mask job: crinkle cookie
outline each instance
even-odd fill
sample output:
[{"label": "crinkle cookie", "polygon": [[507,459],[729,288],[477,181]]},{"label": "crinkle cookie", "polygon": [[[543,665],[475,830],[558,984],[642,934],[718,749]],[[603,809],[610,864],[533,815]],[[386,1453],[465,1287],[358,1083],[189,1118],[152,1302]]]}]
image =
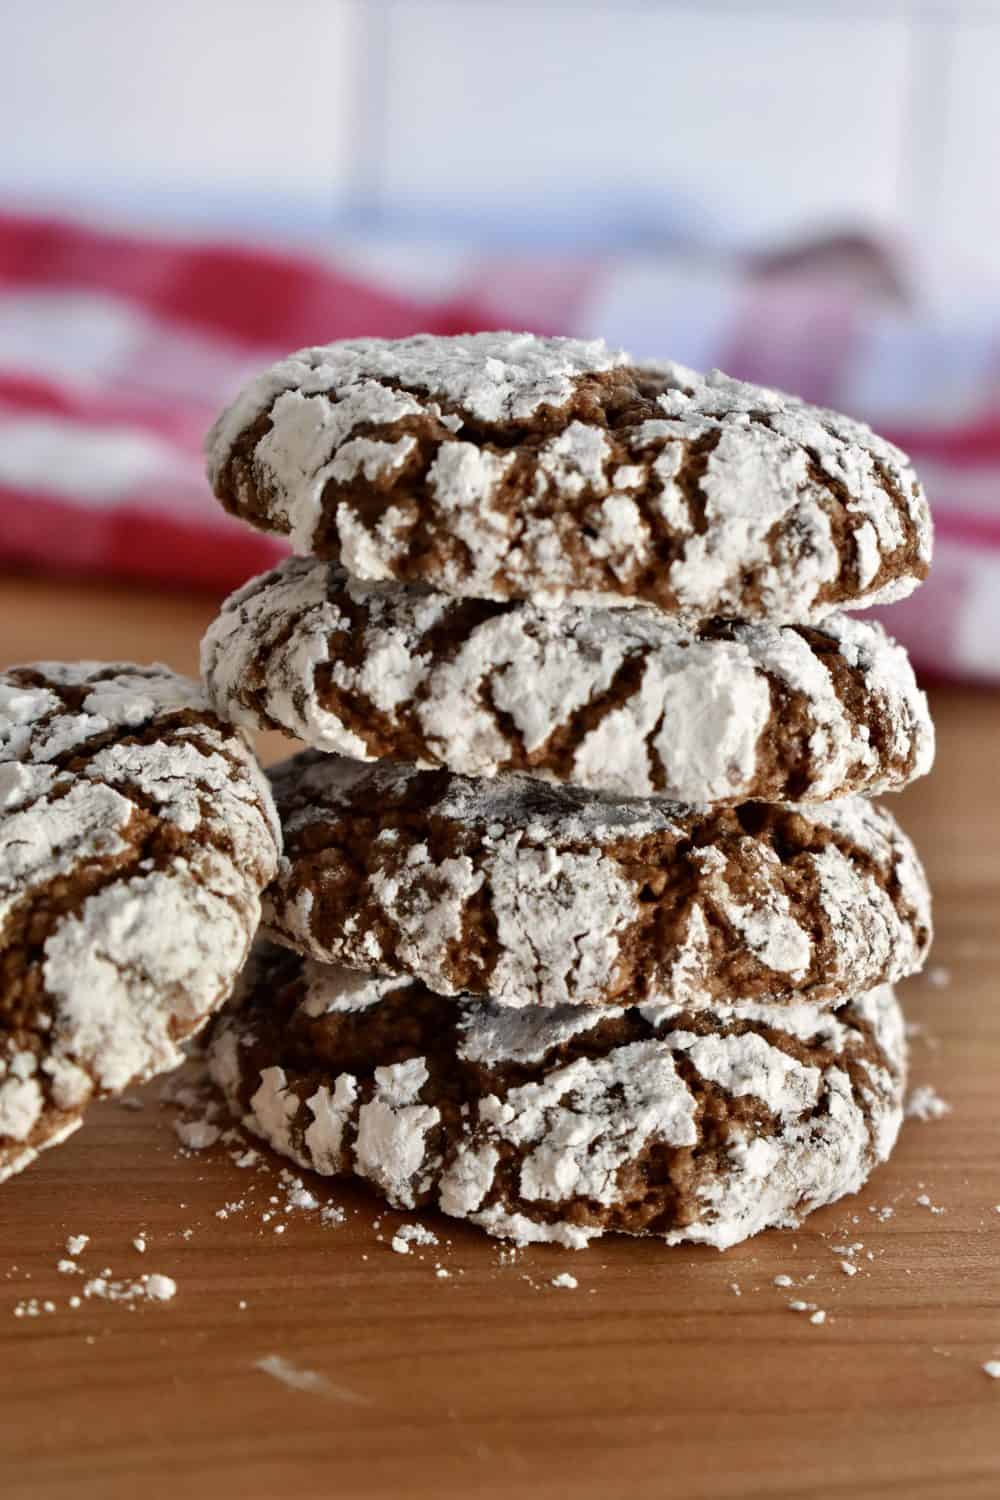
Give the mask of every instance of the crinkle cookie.
[{"label": "crinkle cookie", "polygon": [[771,1225],[796,1226],[805,1214],[861,1187],[875,1164],[888,1158],[900,1127],[906,1056],[902,1017],[892,989],[882,985],[827,1013],[806,1005],[719,1004],[695,1011],[676,1006],[517,1011],[475,999],[445,1000],[413,981],[370,977],[261,945],[241,985],[237,1004],[214,1023],[210,1065],[235,1114],[281,1153],[320,1173],[364,1177],[397,1208],[432,1206],[516,1241],[547,1240],[578,1248],[608,1230],[728,1247]]},{"label": "crinkle cookie", "polygon": [[232,595],[204,638],[202,658],[207,687],[220,712],[253,729],[278,727],[318,748],[366,761],[389,758],[481,777],[512,769],[621,796],[663,796],[690,803],[738,802],[750,799],[810,801],[897,788],[930,769],[934,745],[930,714],[905,652],[878,625],[835,615],[816,628],[721,622],[689,627],[641,605],[631,610],[466,601],[420,587],[352,581],[337,565],[292,557]]},{"label": "crinkle cookie", "polygon": [[92,1095],[114,1093],[181,1062],[180,1046],[229,995],[259,923],[261,890],[275,874],[280,835],[268,785],[240,731],[219,720],[198,685],[160,666],[88,663],[17,666],[0,674],[0,1181],[76,1129]]},{"label": "crinkle cookie", "polygon": [[912,846],[890,815],[860,797],[806,807],[758,802],[712,810],[656,800],[611,801],[509,772],[487,781],[385,763],[373,766],[306,751],[271,773],[286,845],[278,876],[265,898],[264,928],[273,939],[319,959],[365,970],[416,976],[439,994],[484,994],[511,1006],[677,1002],[701,1006],[733,995],[779,1003],[802,999],[830,1005],[879,983],[894,981],[920,968],[930,940],[929,890]]},{"label": "crinkle cookie", "polygon": [[210,480],[224,507],[259,527],[290,536],[295,550],[338,561],[359,579],[427,583],[454,596],[582,603],[646,602],[695,619],[720,615],[792,623],[813,622],[834,610],[902,598],[927,575],[932,531],[925,497],[905,455],[857,421],[716,373],[705,377],[676,364],[641,369],[602,343],[492,332],[448,338],[423,335],[400,340],[354,340],[301,350],[253,380],[215,425],[207,440]]}]

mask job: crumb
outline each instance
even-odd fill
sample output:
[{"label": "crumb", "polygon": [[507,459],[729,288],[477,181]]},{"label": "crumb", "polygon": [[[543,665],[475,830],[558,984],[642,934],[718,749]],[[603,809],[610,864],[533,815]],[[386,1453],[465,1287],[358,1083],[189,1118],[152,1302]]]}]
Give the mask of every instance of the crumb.
[{"label": "crumb", "polygon": [[826,1319],[826,1312],[823,1310],[816,1310],[810,1317],[809,1322],[814,1325],[821,1325],[825,1323]]},{"label": "crumb", "polygon": [[400,1254],[408,1254],[411,1244],[422,1246],[439,1246],[439,1240],[435,1234],[420,1224],[415,1223],[401,1226],[391,1241],[392,1250]]},{"label": "crumb", "polygon": [[132,1097],[122,1097],[117,1101],[120,1108],[124,1110],[136,1112],[142,1111],[144,1107],[143,1103],[140,1099]]},{"label": "crumb", "polygon": [[840,1264],[840,1268],[845,1275],[852,1277],[857,1274],[859,1269],[856,1265],[849,1261],[843,1260]]},{"label": "crumb", "polygon": [[252,1148],[248,1148],[241,1153],[236,1153],[233,1157],[234,1163],[238,1168],[245,1169],[255,1166],[260,1161],[260,1153]]},{"label": "crumb", "polygon": [[904,1113],[907,1118],[926,1121],[939,1119],[951,1112],[951,1106],[937,1094],[931,1085],[921,1085],[911,1091],[906,1101]]},{"label": "crumb", "polygon": [[331,1225],[335,1226],[343,1224],[346,1218],[346,1213],[339,1205],[327,1204],[320,1209],[320,1222],[325,1225]]},{"label": "crumb", "polygon": [[789,1309],[796,1312],[801,1312],[808,1311],[812,1304],[806,1302],[801,1300],[793,1300],[788,1303]]},{"label": "crumb", "polygon": [[285,1232],[286,1226],[285,1224],[279,1224],[274,1227],[273,1232],[275,1234],[282,1234]]},{"label": "crumb", "polygon": [[221,1133],[220,1127],[203,1120],[174,1120],[174,1131],[182,1145],[190,1150],[197,1151],[208,1148],[217,1142]]},{"label": "crumb", "polygon": [[145,1237],[141,1235],[134,1237],[132,1243],[134,1248],[140,1253],[145,1253],[147,1247],[147,1243]]},{"label": "crumb", "polygon": [[441,1266],[437,1266],[435,1269],[435,1274],[438,1279],[446,1279],[450,1278],[450,1272],[445,1268]]},{"label": "crumb", "polygon": [[254,1368],[271,1376],[291,1389],[316,1393],[326,1392],[331,1389],[330,1384],[326,1377],[319,1372],[308,1369],[300,1369],[280,1355],[274,1354],[254,1360]]},{"label": "crumb", "polygon": [[1000,1379],[1000,1360],[990,1360],[983,1364],[982,1369],[985,1374],[994,1379]]},{"label": "crumb", "polygon": [[171,1300],[177,1291],[176,1282],[168,1276],[159,1273],[145,1274],[136,1281],[115,1281],[107,1268],[99,1275],[86,1282],[83,1288],[83,1297],[89,1299],[95,1297],[106,1301],[130,1303],[146,1298],[158,1301]]},{"label": "crumb", "polygon": [[157,1273],[144,1278],[147,1296],[160,1301],[165,1301],[173,1298],[177,1290],[177,1284],[171,1277]]},{"label": "crumb", "polygon": [[555,1288],[564,1289],[577,1289],[579,1285],[577,1278],[571,1274],[563,1272],[552,1279],[550,1284]]},{"label": "crumb", "polygon": [[785,1288],[790,1287],[794,1284],[793,1278],[786,1274],[781,1274],[773,1277],[773,1286]]},{"label": "crumb", "polygon": [[27,1317],[38,1317],[44,1313],[51,1314],[57,1310],[54,1302],[47,1300],[43,1302],[35,1298],[29,1298],[18,1302],[13,1309],[13,1315],[18,1318]]},{"label": "crumb", "polygon": [[72,1235],[67,1238],[65,1246],[67,1255],[73,1259],[82,1252],[90,1242],[90,1236],[83,1234]]},{"label": "crumb", "polygon": [[[319,1201],[302,1181],[286,1170],[282,1170],[280,1177],[281,1184],[286,1190],[286,1211],[298,1210],[312,1210],[319,1207]],[[277,1202],[277,1198],[271,1200]]]},{"label": "crumb", "polygon": [[735,1296],[740,1297],[742,1294],[741,1289],[738,1283],[733,1282],[729,1284],[730,1289]]},{"label": "crumb", "polygon": [[57,1271],[61,1274],[71,1275],[74,1274],[80,1274],[80,1266],[73,1260],[64,1258],[57,1261]]}]

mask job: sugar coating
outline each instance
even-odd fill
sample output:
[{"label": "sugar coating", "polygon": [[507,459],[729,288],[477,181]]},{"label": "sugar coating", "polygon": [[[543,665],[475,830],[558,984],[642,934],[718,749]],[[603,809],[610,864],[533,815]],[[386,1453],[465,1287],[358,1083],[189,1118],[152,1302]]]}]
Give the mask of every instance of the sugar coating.
[{"label": "sugar coating", "polygon": [[[626,982],[638,1003],[717,1001],[735,976],[748,998],[796,1000],[804,987],[812,1001],[829,1004],[877,982],[894,981],[921,966],[930,935],[929,892],[911,845],[888,814],[861,797],[781,810],[794,821],[795,854],[745,828],[736,817],[656,799],[606,800],[509,772],[484,781],[385,763],[373,768],[311,752],[291,759],[272,775],[287,840],[277,879],[264,900],[267,935],[321,961],[414,976],[439,994],[482,993],[510,1006],[615,1005]],[[664,919],[652,919],[661,900]]]},{"label": "sugar coating", "polygon": [[441,1117],[438,1108],[420,1103],[420,1092],[428,1077],[423,1059],[416,1059],[375,1069],[375,1093],[359,1110],[354,1164],[358,1175],[370,1179],[393,1203],[407,1207],[415,1206],[417,1191],[423,1191],[436,1159],[428,1153],[426,1142],[428,1133]]},{"label": "sugar coating", "polygon": [[[276,725],[317,748],[369,761],[394,752],[405,759],[474,776],[491,776],[512,764],[541,777],[620,795],[662,795],[686,802],[708,803],[782,794],[766,778],[766,747],[779,747],[778,760],[795,774],[796,800],[821,800],[855,790],[878,791],[925,773],[933,759],[933,732],[925,697],[918,689],[907,656],[877,625],[832,615],[822,626],[822,642],[866,696],[861,711],[843,703],[829,661],[794,627],[736,624],[729,639],[708,638],[652,609],[554,608],[513,602],[467,626],[461,604],[428,588],[363,583],[320,561],[292,557],[231,595],[203,641],[202,662],[207,688],[219,710],[252,730]],[[634,685],[593,723],[579,716],[605,702],[627,667]],[[573,756],[556,771],[545,760],[567,732],[573,736]],[[788,697],[807,715],[803,731],[788,723]],[[446,648],[436,644],[447,630],[459,632]],[[785,735],[796,737],[796,749],[780,753]]]},{"label": "sugar coating", "polygon": [[[861,423],[772,390],[737,381],[716,370],[706,377],[672,362],[660,367],[670,388],[658,399],[667,420],[647,423],[642,437],[654,447],[709,432],[718,434],[701,487],[705,497],[705,530],[689,535],[681,557],[672,566],[670,575],[682,607],[698,611],[736,604],[739,572],[759,563],[765,569],[762,584],[769,618],[791,621],[812,614],[822,584],[831,582],[843,565],[832,537],[824,489],[810,473],[812,465],[845,490],[847,511],[861,520],[865,538],[856,576],[860,596],[844,603],[851,608],[886,597],[878,591],[866,593],[877,571],[873,565],[876,548],[880,562],[903,544],[904,536],[897,508],[885,486],[886,474],[901,494],[916,535],[919,561],[930,562],[932,536],[927,506],[905,454]],[[783,536],[775,556],[769,534],[794,514],[796,526]],[[902,597],[895,582],[887,587],[893,598]]]},{"label": "sugar coating", "polygon": [[[914,589],[930,560],[931,530],[927,503],[904,454],[859,423],[771,390],[670,363],[635,371],[628,356],[596,342],[493,333],[454,337],[348,341],[298,351],[250,383],[207,436],[208,472],[217,493],[237,512],[290,535],[296,550],[337,556],[349,572],[369,582],[412,575],[455,595],[591,603],[608,593],[666,601],[671,613],[808,621],[828,614],[838,598],[850,608],[900,597]],[[612,396],[617,371],[621,390],[631,379],[633,415],[617,411]],[[359,503],[353,488],[360,475],[382,504]],[[259,436],[231,470],[235,450],[265,417]],[[419,515],[434,546],[411,547]],[[514,429],[514,445],[490,446],[491,438]],[[700,515],[692,514],[692,482]]]},{"label": "sugar coating", "polygon": [[39,957],[30,960],[40,982],[16,1032],[0,1030],[0,1175],[27,1164],[36,1149],[66,1138],[93,1093],[116,1092],[182,1061],[181,1045],[228,994],[259,920],[260,891],[275,871],[280,835],[268,786],[243,736],[220,725],[198,685],[162,667],[44,663],[0,676],[0,947],[16,962],[20,945],[19,924],[37,909],[44,924],[49,893],[58,886],[70,896],[41,929]]},{"label": "sugar coating", "polygon": [[[255,1040],[258,1021],[267,1024],[267,970],[250,967],[244,1002],[218,1022],[209,1065],[237,1115],[278,1149],[326,1173],[364,1175],[399,1208],[429,1203],[520,1243],[543,1239],[577,1249],[609,1227],[726,1247],[770,1225],[796,1225],[806,1212],[861,1187],[874,1163],[888,1157],[901,1122],[906,1050],[901,1013],[891,988],[883,985],[848,1003],[832,1016],[810,1007],[719,1006],[692,1032],[684,1006],[659,1007],[647,1039],[623,1044],[608,1040],[631,1012],[517,1011],[470,999],[459,1002],[455,1054],[413,1057],[399,1064],[325,1077],[324,1092],[352,1102],[339,1119],[336,1150],[313,1154],[308,1147],[310,1125],[290,1142],[284,1122],[291,1116],[322,1118],[293,1074],[267,1067],[260,1077],[279,1075],[286,1104],[275,1113],[256,1091],[245,1106],[250,1079],[229,1066]],[[638,1163],[653,1159],[676,1176],[686,1196],[682,1222],[649,1227],[641,1212],[646,1192]],[[566,1061],[566,1045],[587,1038],[584,1055]],[[475,1066],[470,1096],[457,1080]],[[268,1030],[269,1045],[281,1054],[281,1035]],[[718,1144],[717,1121],[726,1118],[725,1145]],[[332,987],[347,972],[330,969]],[[853,1081],[860,1066],[870,1081]],[[355,1007],[377,1020],[376,1008]]]}]

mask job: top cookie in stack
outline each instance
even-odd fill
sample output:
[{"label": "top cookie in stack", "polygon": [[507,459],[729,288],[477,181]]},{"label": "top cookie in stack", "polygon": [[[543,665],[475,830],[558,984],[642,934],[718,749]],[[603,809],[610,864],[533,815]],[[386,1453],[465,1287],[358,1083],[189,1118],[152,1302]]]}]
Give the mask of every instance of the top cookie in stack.
[{"label": "top cookie in stack", "polygon": [[924,495],[905,456],[861,424],[772,391],[673,365],[636,367],[627,355],[595,342],[506,334],[351,341],[300,351],[250,384],[208,436],[210,478],[223,505],[259,527],[290,536],[297,551],[338,562],[356,579],[425,584],[455,597],[556,603],[651,604],[664,614],[702,621],[717,616],[783,624],[816,622],[837,608],[888,602],[912,592],[930,566],[931,529]]},{"label": "top cookie in stack", "polygon": [[[863,799],[926,773],[933,757],[932,723],[904,652],[877,626],[835,612],[904,597],[926,576],[932,537],[926,499],[904,455],[859,423],[768,390],[669,364],[640,367],[598,342],[486,334],[354,341],[300,351],[252,383],[209,434],[210,478],[224,506],[257,526],[289,536],[300,553],[231,596],[205,638],[202,668],[215,705],[245,726],[280,728],[311,746],[274,776],[287,850],[265,906],[267,935],[302,959],[262,952],[218,1038],[217,1075],[237,1110],[284,1152],[309,1165],[368,1176],[397,1204],[436,1201],[501,1233],[573,1240],[610,1227],[726,1243],[854,1188],[891,1146],[899,1121],[904,1049],[892,982],[921,967],[930,940],[929,893],[913,849],[892,818]],[[528,1135],[510,1131],[528,1087],[542,1090]],[[568,1135],[561,1098],[586,1122],[585,1163]],[[628,1058],[637,1046],[653,1070],[632,1099]],[[503,1018],[527,1006],[535,1020],[519,1031]],[[491,1037],[487,1051],[467,1052],[471,1034]],[[693,1190],[690,1151],[707,1174]],[[399,979],[363,981],[351,968]],[[795,1067],[809,1080],[787,1092]]]}]

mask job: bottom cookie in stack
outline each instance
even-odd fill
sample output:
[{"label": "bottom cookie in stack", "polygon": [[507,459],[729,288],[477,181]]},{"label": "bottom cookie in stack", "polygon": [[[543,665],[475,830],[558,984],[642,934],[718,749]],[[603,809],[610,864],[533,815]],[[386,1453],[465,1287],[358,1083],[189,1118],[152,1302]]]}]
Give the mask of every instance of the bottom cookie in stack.
[{"label": "bottom cookie in stack", "polygon": [[517,1242],[554,1241],[577,1249],[606,1230],[728,1247],[769,1226],[796,1226],[809,1211],[856,1191],[893,1147],[901,1121],[906,1055],[902,1016],[892,988],[880,985],[828,1012],[807,1004],[766,1005],[510,1008],[477,998],[444,998],[411,979],[375,977],[309,960],[260,942],[230,1010],[215,1023],[210,1053],[213,1076],[243,1124],[304,1168],[367,1179],[397,1208],[432,1206]]}]

